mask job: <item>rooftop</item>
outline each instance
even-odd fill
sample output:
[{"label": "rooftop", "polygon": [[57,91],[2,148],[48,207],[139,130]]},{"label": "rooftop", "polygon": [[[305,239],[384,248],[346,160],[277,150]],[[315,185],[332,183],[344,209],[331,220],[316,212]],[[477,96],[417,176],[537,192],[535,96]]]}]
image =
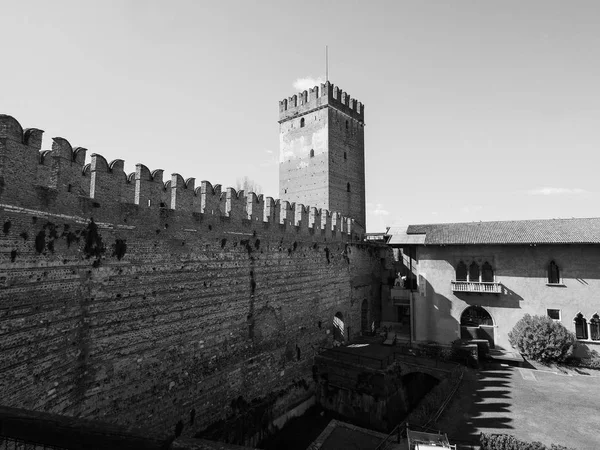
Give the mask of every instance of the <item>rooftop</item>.
[{"label": "rooftop", "polygon": [[566,219],[526,220],[435,224],[409,225],[405,232],[394,232],[389,244],[394,245],[420,244],[431,245],[500,244],[600,244],[600,218],[574,218]]}]

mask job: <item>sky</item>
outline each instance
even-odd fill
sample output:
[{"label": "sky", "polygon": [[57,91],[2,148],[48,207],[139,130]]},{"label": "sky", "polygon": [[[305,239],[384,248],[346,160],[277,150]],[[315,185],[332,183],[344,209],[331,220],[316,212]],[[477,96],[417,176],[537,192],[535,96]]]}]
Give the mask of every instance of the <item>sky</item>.
[{"label": "sky", "polygon": [[124,159],[127,173],[134,171],[136,162],[165,172],[165,182],[172,173],[233,187],[245,176],[259,184],[265,196],[277,197],[279,140],[278,102],[325,78],[325,44],[329,49],[329,80],[365,104],[365,137],[367,232],[378,232],[389,226],[428,223],[600,216],[599,158],[600,140],[600,2],[543,0],[369,1],[178,1],[60,1],[0,1],[0,112],[14,116],[23,126],[45,129],[44,148],[49,150],[52,137],[63,137],[72,144],[111,159]]}]

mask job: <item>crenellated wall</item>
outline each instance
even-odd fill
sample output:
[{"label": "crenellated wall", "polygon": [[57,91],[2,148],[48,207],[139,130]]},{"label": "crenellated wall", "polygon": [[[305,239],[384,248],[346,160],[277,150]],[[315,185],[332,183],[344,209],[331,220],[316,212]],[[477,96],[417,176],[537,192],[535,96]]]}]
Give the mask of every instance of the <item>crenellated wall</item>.
[{"label": "crenellated wall", "polygon": [[352,221],[333,212],[201,182],[174,174],[165,182],[162,170],[152,171],[140,163],[133,174],[124,173],[122,160],[109,161],[94,153],[86,163],[87,149],[71,146],[66,139],[54,138],[51,151],[41,151],[42,130],[24,130],[13,117],[0,115],[0,366],[0,404],[156,429],[172,435],[179,420],[187,437],[217,422],[234,423],[242,405],[244,414],[256,404],[267,405],[270,419],[313,392],[312,357],[320,345],[332,345],[332,319],[336,312],[342,312],[348,337],[359,332],[361,304],[365,298],[369,304],[368,322],[378,319],[383,249],[360,241]]},{"label": "crenellated wall", "polygon": [[297,116],[319,108],[328,105],[332,106],[356,120],[364,124],[364,105],[360,102],[338,87],[327,81],[319,86],[314,87],[292,96],[279,102],[280,123]]}]

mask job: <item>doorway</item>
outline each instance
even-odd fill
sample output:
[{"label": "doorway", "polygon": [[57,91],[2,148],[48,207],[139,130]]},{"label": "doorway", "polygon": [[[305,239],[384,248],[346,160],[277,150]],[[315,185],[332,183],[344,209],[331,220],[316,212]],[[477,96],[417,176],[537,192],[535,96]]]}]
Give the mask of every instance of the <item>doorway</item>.
[{"label": "doorway", "polygon": [[365,298],[362,302],[361,309],[361,331],[363,335],[369,334],[370,333],[368,316],[368,303],[366,299]]},{"label": "doorway", "polygon": [[489,341],[490,348],[494,348],[494,322],[489,312],[480,306],[470,306],[465,309],[461,315],[460,323],[461,329],[461,338],[470,340],[475,339],[484,339]]}]

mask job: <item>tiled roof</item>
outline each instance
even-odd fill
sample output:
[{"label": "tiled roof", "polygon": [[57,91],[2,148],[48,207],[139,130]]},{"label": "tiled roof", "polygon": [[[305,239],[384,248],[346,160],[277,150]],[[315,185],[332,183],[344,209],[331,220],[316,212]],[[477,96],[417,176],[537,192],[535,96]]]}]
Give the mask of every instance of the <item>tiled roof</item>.
[{"label": "tiled roof", "polygon": [[389,245],[401,245],[420,244],[424,244],[426,235],[422,234],[409,234],[405,231],[401,231],[397,233],[392,234],[391,238],[388,242]]},{"label": "tiled roof", "polygon": [[424,244],[440,245],[467,244],[600,244],[600,218],[575,218],[571,219],[555,219],[458,223],[410,225],[406,231],[407,235],[425,235]]}]

